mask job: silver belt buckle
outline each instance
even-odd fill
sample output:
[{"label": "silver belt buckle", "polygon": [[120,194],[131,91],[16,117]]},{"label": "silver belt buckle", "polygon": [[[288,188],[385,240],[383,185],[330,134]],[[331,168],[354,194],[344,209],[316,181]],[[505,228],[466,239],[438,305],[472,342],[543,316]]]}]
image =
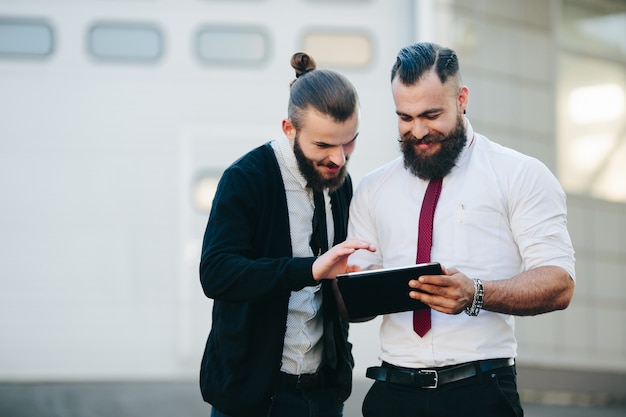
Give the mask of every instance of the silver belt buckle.
[{"label": "silver belt buckle", "polygon": [[421,374],[432,374],[434,377],[434,383],[431,385],[427,386],[423,386],[422,388],[431,389],[436,389],[438,386],[438,374],[437,370],[419,370],[420,375]]}]

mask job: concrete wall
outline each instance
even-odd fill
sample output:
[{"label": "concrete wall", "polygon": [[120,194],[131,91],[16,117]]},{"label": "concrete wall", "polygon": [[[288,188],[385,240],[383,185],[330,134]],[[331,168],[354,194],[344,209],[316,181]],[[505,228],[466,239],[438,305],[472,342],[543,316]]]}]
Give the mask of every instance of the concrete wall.
[{"label": "concrete wall", "polygon": [[[454,46],[459,54],[465,84],[470,87],[470,104],[468,115],[475,129],[496,141],[539,158],[557,174],[556,153],[557,120],[555,115],[557,64],[559,46],[557,36],[559,1],[529,0],[493,0],[467,1],[442,0],[437,2],[438,42]],[[534,317],[517,318],[517,332],[519,343],[519,364],[543,367],[626,372],[626,205],[575,195],[568,195],[568,223],[577,258],[577,288],[573,302],[567,310]]]}]

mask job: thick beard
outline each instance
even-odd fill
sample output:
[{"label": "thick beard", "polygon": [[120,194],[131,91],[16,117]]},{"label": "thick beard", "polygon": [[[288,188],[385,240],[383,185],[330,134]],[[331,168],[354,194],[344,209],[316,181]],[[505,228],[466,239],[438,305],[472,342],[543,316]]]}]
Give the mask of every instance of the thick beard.
[{"label": "thick beard", "polygon": [[298,136],[296,135],[294,142],[294,152],[298,165],[300,171],[307,182],[307,186],[316,191],[321,191],[328,187],[330,193],[336,190],[344,183],[347,173],[347,159],[345,165],[341,167],[336,177],[325,179],[317,170],[315,166],[315,162],[305,156],[299,144]]},{"label": "thick beard", "polygon": [[[404,157],[404,166],[419,178],[426,180],[434,178],[443,178],[449,173],[455,165],[467,141],[464,117],[459,116],[457,120],[457,124],[454,130],[447,135],[440,134],[428,135],[421,139],[416,139],[413,135],[402,138],[401,147]],[[414,148],[414,144],[422,140],[441,143],[441,147],[439,151],[430,156],[424,156],[417,153]]]}]

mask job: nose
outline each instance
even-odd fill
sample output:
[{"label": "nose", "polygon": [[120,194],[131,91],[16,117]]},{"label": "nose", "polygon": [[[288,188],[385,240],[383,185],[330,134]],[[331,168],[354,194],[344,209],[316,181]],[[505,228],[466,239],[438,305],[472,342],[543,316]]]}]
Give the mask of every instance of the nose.
[{"label": "nose", "polygon": [[346,156],[345,152],[344,147],[343,145],[340,145],[333,148],[329,158],[331,162],[340,167],[341,167],[345,164],[346,160]]},{"label": "nose", "polygon": [[414,137],[418,139],[419,139],[423,138],[429,134],[429,129],[426,123],[425,123],[419,119],[415,119],[412,123],[411,128],[411,132]]}]

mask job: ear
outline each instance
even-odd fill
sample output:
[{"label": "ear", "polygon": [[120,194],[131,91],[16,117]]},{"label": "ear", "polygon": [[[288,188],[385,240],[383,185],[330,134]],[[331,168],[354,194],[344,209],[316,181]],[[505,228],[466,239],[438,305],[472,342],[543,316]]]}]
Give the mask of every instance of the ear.
[{"label": "ear", "polygon": [[295,127],[292,122],[288,119],[283,119],[282,124],[282,130],[286,137],[290,140],[294,140],[296,135],[296,131]]},{"label": "ear", "polygon": [[467,110],[469,102],[469,91],[468,87],[464,86],[460,87],[462,88],[459,88],[457,99],[457,103],[458,107],[461,111],[463,111]]}]

